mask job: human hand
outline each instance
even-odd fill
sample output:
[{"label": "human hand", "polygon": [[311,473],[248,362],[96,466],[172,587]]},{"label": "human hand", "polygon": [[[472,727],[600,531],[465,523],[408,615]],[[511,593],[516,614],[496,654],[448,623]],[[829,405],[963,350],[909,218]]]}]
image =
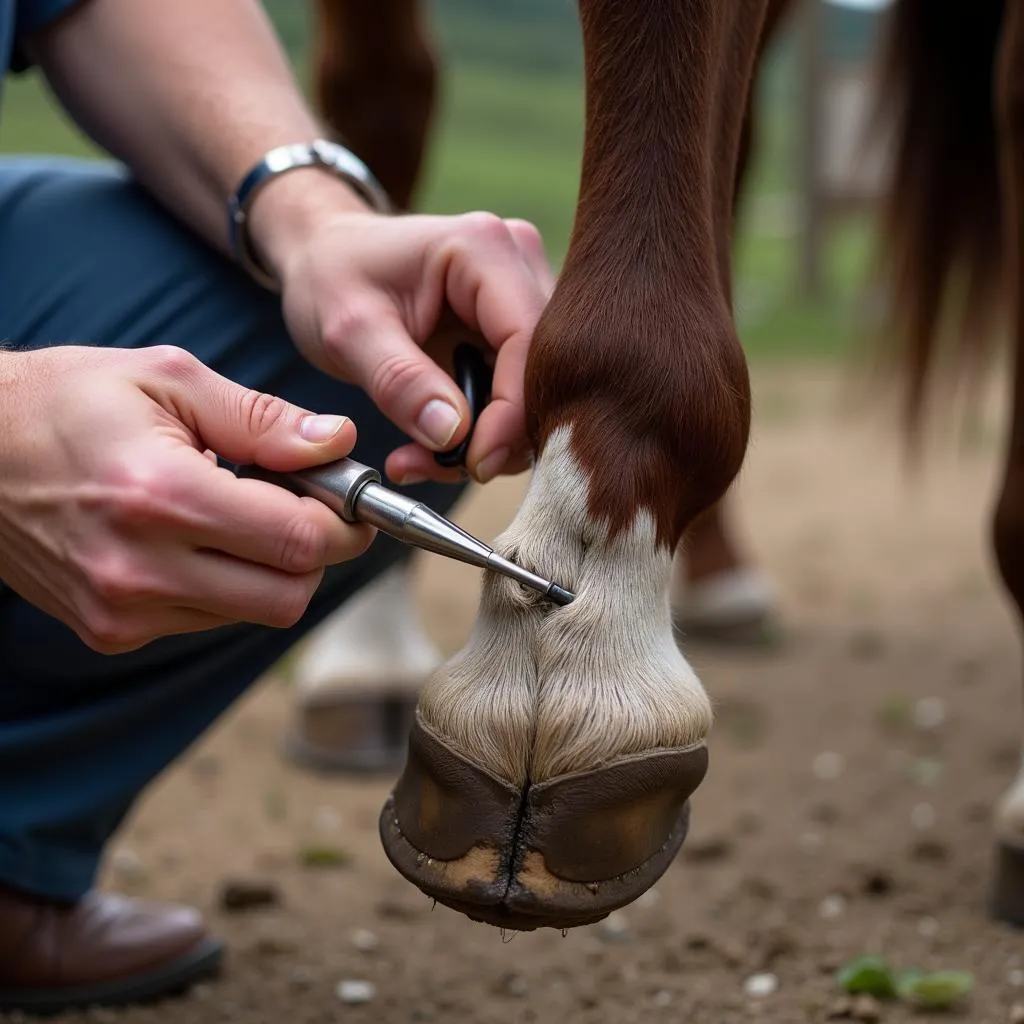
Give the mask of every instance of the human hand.
[{"label": "human hand", "polygon": [[[302,182],[302,174],[284,176],[254,207],[253,234],[264,257],[281,281],[285,316],[293,339],[306,358],[326,372],[363,387],[380,409],[415,442],[391,453],[384,469],[397,483],[457,479],[460,472],[439,468],[431,453],[452,448],[464,438],[470,426],[466,399],[439,364],[469,330],[496,353],[491,401],[476,423],[466,462],[468,471],[479,481],[525,469],[531,460],[525,430],[523,379],[529,342],[555,282],[538,233],[531,224],[483,213],[454,216],[383,216],[356,208],[333,209],[325,201],[316,217],[302,222],[302,230],[282,230],[276,212],[286,201],[288,187],[338,188],[322,171]],[[461,338],[451,331],[452,314],[462,323]]]},{"label": "human hand", "polygon": [[344,417],[315,416],[280,399],[246,389],[223,378],[180,349],[165,347],[136,350],[97,349],[67,346],[28,352],[0,352],[0,578],[27,600],[69,625],[90,648],[105,653],[128,652],[160,636],[203,630],[239,620],[284,628],[299,620],[322,577],[324,566],[361,555],[375,534],[368,526],[346,524],[324,505],[259,480],[239,479],[216,463],[213,452],[234,463],[257,463],[269,469],[294,470],[345,457],[355,444],[355,427]]}]

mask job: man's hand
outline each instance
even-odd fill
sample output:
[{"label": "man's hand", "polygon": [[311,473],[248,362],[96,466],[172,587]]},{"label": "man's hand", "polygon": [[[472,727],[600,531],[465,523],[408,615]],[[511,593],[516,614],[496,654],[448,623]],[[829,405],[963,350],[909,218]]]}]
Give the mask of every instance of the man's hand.
[{"label": "man's hand", "polygon": [[[499,474],[521,472],[529,463],[523,400],[523,379],[529,342],[555,282],[537,230],[528,223],[477,212],[459,216],[386,216],[338,206],[342,186],[320,171],[300,171],[287,175],[267,189],[254,208],[254,230],[265,259],[281,280],[285,314],[291,335],[306,358],[326,372],[361,386],[384,413],[416,442],[392,453],[385,466],[389,477],[400,483],[458,478],[456,472],[438,467],[431,453],[452,448],[464,438],[470,426],[465,397],[434,359],[443,359],[452,342],[451,313],[496,355],[492,399],[476,425],[467,458],[468,471],[481,483]],[[289,189],[303,190],[310,218],[286,221],[285,198]],[[318,207],[308,202],[310,190],[323,196]],[[302,231],[282,229],[302,222]]]},{"label": "man's hand", "polygon": [[[267,184],[252,205],[250,227],[255,247],[282,283],[286,315],[299,348],[319,367],[362,386],[394,422],[418,443],[392,453],[385,468],[392,480],[410,482],[417,478],[452,479],[458,474],[438,468],[430,453],[455,446],[469,430],[467,405],[452,381],[422,348],[432,344],[441,313],[450,309],[496,353],[493,401],[475,430],[467,468],[480,481],[527,465],[522,382],[528,341],[554,283],[535,228],[478,212],[456,217],[384,217],[370,213],[355,191],[320,169],[295,170]],[[74,119],[100,144],[127,163],[140,183],[214,245],[226,249],[227,201],[243,176],[269,149],[288,143],[309,142],[320,134],[258,0],[180,0],[166,4],[141,4],[133,0],[92,0],[79,5],[23,42]]]},{"label": "man's hand", "polygon": [[215,463],[213,452],[235,463],[257,463],[273,470],[299,469],[348,455],[355,443],[355,427],[343,416],[315,416],[280,399],[235,386],[180,349],[112,350],[58,347],[29,353],[0,352],[0,578],[23,597],[67,624],[93,649],[110,654],[136,648],[159,636],[197,631],[241,620],[285,628],[300,619],[327,566],[362,554],[374,536],[370,527],[347,525],[322,504],[258,480],[240,479]]}]

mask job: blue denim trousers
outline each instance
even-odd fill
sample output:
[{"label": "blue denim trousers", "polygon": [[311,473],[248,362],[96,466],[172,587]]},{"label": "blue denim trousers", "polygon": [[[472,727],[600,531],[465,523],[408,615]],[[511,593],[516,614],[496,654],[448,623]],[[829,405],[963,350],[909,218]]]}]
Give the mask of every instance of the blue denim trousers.
[{"label": "blue denim trousers", "polygon": [[[329,570],[301,623],[288,631],[242,625],[157,641],[129,655],[103,656],[90,651],[68,628],[8,591],[0,591],[0,884],[50,897],[74,899],[92,887],[106,842],[146,785],[176,758],[299,637],[406,553],[387,537],[379,537],[364,556]],[[305,363],[288,338],[277,299],[252,284],[241,271],[186,230],[138,188],[120,166],[47,158],[0,159],[0,337],[21,350],[66,343],[130,348],[162,343],[183,347],[224,376],[318,412],[345,412],[360,429],[355,458],[380,467],[388,452],[406,440],[359,389],[334,381]],[[407,491],[444,512],[460,495],[459,487],[428,484]]]}]

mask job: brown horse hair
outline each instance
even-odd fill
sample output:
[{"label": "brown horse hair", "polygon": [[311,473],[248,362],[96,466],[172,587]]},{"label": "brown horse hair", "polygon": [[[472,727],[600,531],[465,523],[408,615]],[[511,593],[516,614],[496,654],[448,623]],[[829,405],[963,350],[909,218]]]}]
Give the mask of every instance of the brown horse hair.
[{"label": "brown horse hair", "polygon": [[440,93],[439,78],[433,43],[426,20],[423,0],[315,0],[312,11],[313,83],[317,109],[333,135],[367,162],[399,210],[411,207],[423,167]]},{"label": "brown horse hair", "polygon": [[918,441],[929,397],[929,377],[937,371],[947,390],[966,377],[976,379],[1005,315],[1005,280],[994,90],[994,68],[1004,0],[976,0],[969,5],[921,0],[897,0],[886,18],[879,103],[874,128],[892,131],[893,167],[882,209],[880,268],[888,305],[884,334],[883,364],[898,369],[903,388],[902,421],[909,440]]}]

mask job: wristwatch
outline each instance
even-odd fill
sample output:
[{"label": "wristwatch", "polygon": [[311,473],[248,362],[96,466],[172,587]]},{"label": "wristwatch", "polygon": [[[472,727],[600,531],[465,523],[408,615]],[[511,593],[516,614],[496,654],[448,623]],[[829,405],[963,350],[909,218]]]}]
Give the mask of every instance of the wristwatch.
[{"label": "wristwatch", "polygon": [[271,291],[279,291],[280,285],[260,263],[252,249],[248,235],[248,212],[257,194],[271,180],[292,170],[307,167],[320,167],[346,182],[375,210],[384,213],[392,212],[392,204],[387,194],[365,163],[344,146],[326,139],[318,139],[309,143],[282,146],[271,150],[248,172],[229,201],[229,239],[233,256],[259,284]]}]

